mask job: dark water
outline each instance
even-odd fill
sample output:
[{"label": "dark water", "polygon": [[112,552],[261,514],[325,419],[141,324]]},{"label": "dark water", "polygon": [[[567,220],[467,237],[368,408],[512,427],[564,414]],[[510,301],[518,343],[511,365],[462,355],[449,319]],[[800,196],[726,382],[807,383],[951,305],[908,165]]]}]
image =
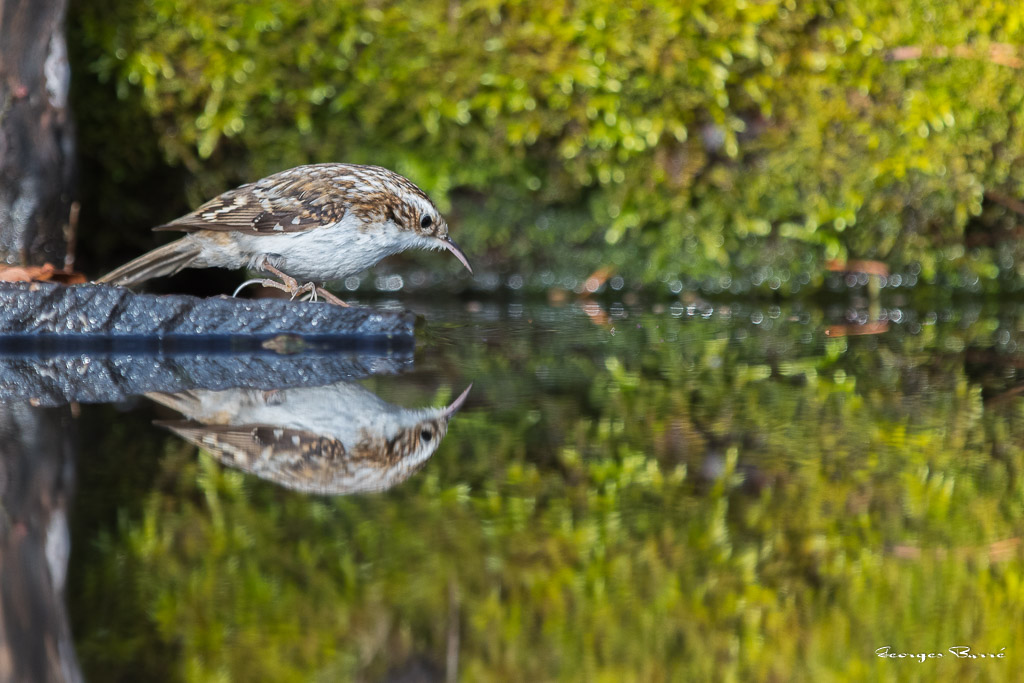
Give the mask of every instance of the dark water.
[{"label": "dark water", "polygon": [[[814,306],[700,302],[642,306],[572,300],[559,304],[411,303],[426,319],[415,355],[378,358],[283,356],[273,360],[280,386],[211,391],[188,383],[197,365],[224,371],[262,359],[190,358],[167,371],[188,386],[110,404],[38,407],[8,402],[7,433],[20,435],[20,469],[7,468],[35,522],[20,522],[7,499],[9,538],[26,538],[21,556],[9,549],[0,570],[37,617],[23,637],[52,644],[49,656],[79,667],[91,680],[721,680],[1015,678],[1024,657],[1024,409],[1024,307],[969,304],[954,307]],[[45,565],[60,576],[62,512],[70,530],[66,615],[43,586],[34,593],[10,582]],[[114,361],[98,357],[58,362],[86,377]]]}]

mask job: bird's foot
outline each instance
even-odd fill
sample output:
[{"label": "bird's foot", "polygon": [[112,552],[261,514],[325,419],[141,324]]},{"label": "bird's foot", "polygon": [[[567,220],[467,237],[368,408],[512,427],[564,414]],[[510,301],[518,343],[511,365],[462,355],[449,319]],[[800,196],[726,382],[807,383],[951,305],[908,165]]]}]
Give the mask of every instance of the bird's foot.
[{"label": "bird's foot", "polygon": [[265,261],[261,265],[263,269],[279,277],[288,288],[284,291],[289,291],[292,295],[293,300],[296,296],[305,293],[311,293],[311,301],[316,301],[318,296],[323,298],[326,302],[345,307],[349,305],[322,287],[312,282],[308,282],[300,286],[295,278],[293,278]]},{"label": "bird's foot", "polygon": [[[326,302],[344,307],[349,307],[349,305],[345,302],[331,293],[321,286],[314,285],[314,301],[316,294],[319,294]],[[306,283],[310,285],[314,283]]]},{"label": "bird's foot", "polygon": [[236,296],[242,289],[251,284],[258,284],[279,289],[290,294],[293,300],[301,295],[310,294],[310,301],[317,301],[321,296],[326,302],[348,308],[349,305],[322,287],[310,281],[300,286],[297,280],[271,265],[265,259],[256,265],[260,269],[266,271],[278,277],[281,281],[263,278],[251,279],[241,284],[232,295]]},{"label": "bird's foot", "polygon": [[312,290],[306,286],[299,287],[294,280],[291,284],[266,278],[257,278],[245,281],[235,290],[232,296],[236,297],[241,290],[250,285],[254,284],[258,284],[265,287],[272,287],[283,291],[292,295],[292,299],[304,293],[308,293]]}]

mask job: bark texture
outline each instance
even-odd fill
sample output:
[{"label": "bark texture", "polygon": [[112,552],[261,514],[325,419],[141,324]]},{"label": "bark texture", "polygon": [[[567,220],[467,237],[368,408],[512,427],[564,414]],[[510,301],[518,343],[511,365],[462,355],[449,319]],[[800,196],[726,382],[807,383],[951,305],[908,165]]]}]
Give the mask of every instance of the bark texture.
[{"label": "bark texture", "polygon": [[64,590],[70,545],[67,518],[74,476],[74,428],[70,407],[34,408],[22,403],[0,403],[0,498],[3,502],[0,520],[0,680],[18,683],[74,683],[82,680],[72,640],[64,599]]},{"label": "bark texture", "polygon": [[46,261],[62,267],[66,258],[72,198],[74,139],[68,104],[70,74],[64,32],[67,0],[0,0],[0,262],[19,265],[40,265]]}]

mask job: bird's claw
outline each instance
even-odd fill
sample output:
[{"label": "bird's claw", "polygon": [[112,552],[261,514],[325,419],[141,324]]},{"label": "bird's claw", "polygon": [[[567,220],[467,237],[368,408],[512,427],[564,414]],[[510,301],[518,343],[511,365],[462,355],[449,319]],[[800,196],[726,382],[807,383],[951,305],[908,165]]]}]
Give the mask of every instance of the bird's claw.
[{"label": "bird's claw", "polygon": [[325,302],[345,307],[349,305],[322,287],[310,281],[300,286],[296,279],[284,273],[268,263],[264,259],[256,265],[259,269],[267,271],[280,278],[280,282],[272,279],[262,278],[251,279],[244,282],[235,290],[232,296],[236,297],[241,290],[252,284],[257,284],[282,290],[290,294],[293,301],[301,295],[308,294],[310,302],[318,302],[321,296]]},{"label": "bird's claw", "polygon": [[231,297],[236,297],[243,289],[250,285],[264,282],[263,279],[256,278],[248,280],[239,285],[233,293]]},{"label": "bird's claw", "polygon": [[344,307],[349,307],[349,305],[322,287],[320,286],[314,286],[314,292],[318,293],[326,302]]}]

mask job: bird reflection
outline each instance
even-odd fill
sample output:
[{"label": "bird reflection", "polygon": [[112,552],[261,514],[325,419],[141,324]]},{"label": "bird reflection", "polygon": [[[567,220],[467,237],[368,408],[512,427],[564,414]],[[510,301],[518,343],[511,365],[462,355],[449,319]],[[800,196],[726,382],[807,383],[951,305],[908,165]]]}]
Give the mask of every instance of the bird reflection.
[{"label": "bird reflection", "polygon": [[242,389],[224,391],[194,390],[175,394],[151,393],[146,396],[181,413],[187,419],[155,422],[209,452],[224,464],[250,473],[288,488],[309,493],[336,495],[385,490],[399,484],[424,466],[437,449],[447,430],[449,421],[466,400],[472,385],[448,406],[443,408],[407,409],[386,402],[359,384],[340,382],[333,385],[265,391]]}]

